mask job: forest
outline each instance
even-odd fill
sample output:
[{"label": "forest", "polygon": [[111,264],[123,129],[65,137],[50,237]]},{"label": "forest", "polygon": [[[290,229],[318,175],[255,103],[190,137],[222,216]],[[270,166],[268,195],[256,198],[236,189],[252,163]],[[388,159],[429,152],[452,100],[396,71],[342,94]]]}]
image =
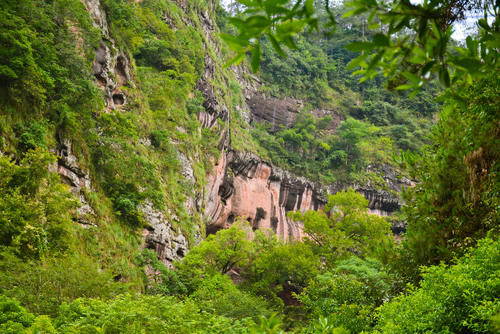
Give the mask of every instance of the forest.
[{"label": "forest", "polygon": [[[495,0],[365,0],[341,1],[242,0],[227,2],[204,0],[4,0],[0,2],[0,333],[304,333],[346,334],[363,333],[500,333],[500,2]],[[271,201],[261,195],[269,190]]]}]

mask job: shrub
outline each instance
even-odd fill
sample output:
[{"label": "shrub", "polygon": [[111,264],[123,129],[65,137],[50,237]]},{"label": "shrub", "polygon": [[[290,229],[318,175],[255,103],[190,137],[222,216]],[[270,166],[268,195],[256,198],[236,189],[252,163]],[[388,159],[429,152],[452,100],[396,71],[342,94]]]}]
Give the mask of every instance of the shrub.
[{"label": "shrub", "polygon": [[378,322],[377,327],[381,332],[402,333],[444,332],[449,333],[484,333],[493,331],[491,318],[500,312],[500,278],[498,274],[500,270],[500,240],[483,239],[478,243],[478,247],[470,250],[468,254],[449,267],[444,264],[422,268],[423,278],[420,288],[411,287],[406,295],[400,296],[382,306],[378,312]]}]

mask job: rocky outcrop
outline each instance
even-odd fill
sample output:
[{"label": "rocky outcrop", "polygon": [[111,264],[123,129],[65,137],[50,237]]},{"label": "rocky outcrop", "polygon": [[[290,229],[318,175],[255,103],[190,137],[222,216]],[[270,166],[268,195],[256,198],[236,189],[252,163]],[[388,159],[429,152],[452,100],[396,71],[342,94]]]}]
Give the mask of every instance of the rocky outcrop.
[{"label": "rocky outcrop", "polygon": [[[289,173],[271,165],[253,154],[241,154],[230,150],[218,167],[219,172],[217,197],[212,196],[207,202],[206,211],[209,222],[206,233],[214,233],[219,229],[228,227],[239,217],[249,222],[253,229],[271,229],[283,240],[300,239],[303,235],[303,229],[301,223],[290,220],[286,215],[288,211],[318,209],[323,203],[313,185],[304,178],[294,177]],[[222,170],[223,163],[227,167]]]},{"label": "rocky outcrop", "polygon": [[279,130],[280,126],[291,127],[300,111],[304,107],[302,101],[290,98],[281,99],[275,98],[265,98],[263,95],[255,94],[247,102],[251,112],[251,118],[252,122],[265,122],[269,123],[271,127],[270,130],[275,131]]},{"label": "rocky outcrop", "polygon": [[[210,2],[207,9],[197,9],[200,23],[187,22],[188,17],[181,17],[184,23],[201,29],[204,52],[204,69],[196,86],[204,98],[204,109],[197,114],[201,127],[215,129],[219,134],[218,148],[221,153],[207,177],[206,186],[201,192],[186,188],[186,209],[190,215],[202,215],[207,224],[207,233],[214,233],[219,229],[228,227],[239,217],[248,221],[254,229],[271,229],[283,240],[301,239],[303,235],[303,226],[287,217],[288,212],[298,210],[302,211],[319,209],[326,203],[326,194],[338,192],[342,187],[338,185],[323,187],[276,167],[253,154],[237,152],[230,149],[230,111],[223,98],[227,91],[220,83],[221,77],[217,70],[218,62],[211,57],[219,53],[216,25],[213,18],[216,2]],[[122,108],[128,102],[123,86],[132,85],[127,54],[118,49],[110,33],[105,13],[99,0],[82,0],[102,35],[102,40],[95,52],[93,70],[97,83],[101,87],[108,110]],[[233,67],[236,77],[241,84],[245,100],[239,108],[244,119],[250,122],[267,122],[275,132],[283,126],[290,127],[303,107],[301,100],[268,98],[258,93],[260,82],[243,67]],[[145,247],[155,250],[159,259],[168,264],[185,256],[190,246],[186,237],[174,226],[178,226],[177,218],[169,212],[156,209],[150,201],[146,200],[138,207],[149,227],[144,230]],[[82,216],[93,214],[92,209],[85,200],[85,189],[90,188],[90,178],[78,166],[76,158],[71,152],[71,144],[61,141],[59,171],[63,178],[82,199]],[[356,187],[370,202],[370,208],[384,216],[400,207],[399,199],[390,192],[368,187]],[[199,156],[178,150],[177,156],[182,168],[182,177],[188,187],[193,189],[196,182],[194,165]],[[312,114],[317,117],[329,115],[333,118],[329,128],[332,132],[341,120],[332,110],[313,110]],[[179,5],[187,11],[193,10],[187,2],[179,0]],[[146,146],[151,146],[149,138],[141,138],[140,143]],[[173,21],[165,14],[164,20],[175,30]],[[201,241],[201,232],[197,231],[191,240]],[[182,133],[184,129],[175,129]]]},{"label": "rocky outcrop", "polygon": [[[102,7],[100,0],[82,0],[94,22],[94,24],[101,32],[102,39],[99,46],[95,51],[95,58],[93,64],[93,72],[98,85],[101,89],[106,103],[106,110],[121,108],[127,103],[127,98],[122,87],[127,86],[135,86],[130,77],[129,61],[126,54],[117,48],[110,32],[105,12]],[[145,200],[138,208],[148,226],[144,231],[144,246],[155,251],[159,259],[169,265],[175,260],[181,259],[188,251],[188,241],[180,231],[174,227],[175,216],[156,209],[150,200]],[[72,191],[79,194],[82,204],[80,210],[83,216],[94,211],[86,201],[82,190],[90,186],[90,178],[78,168],[77,160],[71,153],[71,143],[67,143],[63,140],[60,145],[59,153],[60,157],[58,170],[66,183],[70,184]],[[194,177],[192,165],[188,158],[179,152],[178,157],[182,164],[183,168],[182,174],[189,184],[194,184]],[[186,202],[186,207],[190,212],[200,208],[199,197],[189,198]],[[146,146],[151,146],[150,138],[141,138],[140,143]],[[194,238],[199,240],[201,236],[198,230]]]},{"label": "rocky outcrop", "polygon": [[81,168],[77,158],[72,151],[72,144],[71,140],[64,138],[60,138],[56,153],[59,157],[57,163],[57,171],[63,182],[70,186],[70,190],[80,201],[80,205],[77,209],[77,221],[84,226],[88,226],[93,224],[95,213],[88,201],[85,192],[91,190],[91,183],[89,173]]},{"label": "rocky outcrop", "polygon": [[117,49],[114,40],[110,37],[109,28],[106,18],[106,14],[102,8],[100,0],[82,0],[93,20],[96,27],[100,29],[102,38],[100,45],[95,51],[95,58],[93,64],[93,73],[97,80],[97,82],[103,93],[107,108],[109,110],[118,108],[126,104],[127,100],[125,92],[121,88],[124,86],[131,84],[128,58],[125,53]]},{"label": "rocky outcrop", "polygon": [[[267,98],[263,95],[257,92],[256,90],[252,91],[252,87],[247,84],[244,87],[251,87],[247,91],[247,104],[251,112],[250,115],[250,123],[255,122],[264,122],[269,124],[269,130],[273,132],[277,131],[284,127],[288,128],[292,127],[296,119],[300,112],[304,107],[304,102],[300,100],[292,98],[286,98],[282,99],[276,98]],[[317,118],[328,116],[330,116],[332,119],[327,129],[333,131],[340,123],[341,119],[338,113],[333,110],[319,109],[312,109],[311,114]]]},{"label": "rocky outcrop", "polygon": [[[287,212],[299,210],[303,212],[310,210],[316,210],[324,206],[327,200],[327,195],[352,187],[368,199],[370,212],[383,216],[388,216],[400,208],[402,202],[394,191],[401,191],[401,187],[411,185],[410,180],[398,178],[394,171],[387,171],[387,188],[393,191],[379,189],[375,187],[365,186],[336,184],[325,186],[318,185],[304,178],[296,176],[273,165],[250,153],[239,153],[231,150],[219,160],[214,173],[210,178],[208,193],[205,209],[205,217],[208,222],[207,233],[214,233],[220,229],[229,227],[238,217],[248,221],[253,228],[268,229],[273,230],[280,239],[285,240],[300,239],[303,235],[303,227],[301,223],[291,220],[287,217]],[[400,222],[396,222],[393,231],[401,234],[405,226]]]},{"label": "rocky outcrop", "polygon": [[172,261],[182,259],[187,253],[189,248],[188,241],[180,231],[174,228],[172,222],[160,211],[156,209],[151,201],[147,200],[140,205],[139,209],[143,215],[143,217],[148,223],[148,228],[144,230],[144,236],[146,248],[154,250],[161,261],[168,265],[172,265]]}]

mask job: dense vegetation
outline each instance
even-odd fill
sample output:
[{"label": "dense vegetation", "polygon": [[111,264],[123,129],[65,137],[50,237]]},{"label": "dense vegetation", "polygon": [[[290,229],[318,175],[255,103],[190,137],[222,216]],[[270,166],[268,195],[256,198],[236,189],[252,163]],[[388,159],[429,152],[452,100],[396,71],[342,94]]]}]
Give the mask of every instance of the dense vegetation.
[{"label": "dense vegetation", "polygon": [[[500,149],[499,5],[473,1],[489,8],[491,19],[479,21],[479,34],[468,38],[465,45],[450,51],[451,22],[460,18],[464,1],[428,2],[417,6],[405,1],[395,2],[392,15],[374,1],[356,0],[350,13],[342,6],[319,11],[310,0],[291,8],[280,1],[240,1],[251,11],[229,20],[225,10],[217,8],[217,20],[227,46],[215,34],[207,38],[200,22],[214,17],[213,3],[192,0],[179,4],[165,0],[101,0],[101,5],[109,24],[109,33],[95,27],[84,2],[77,0],[5,0],[0,3],[0,333],[428,333],[492,333],[500,330],[500,168],[498,164]],[[328,204],[316,211],[290,212],[287,217],[303,225],[304,239],[283,243],[270,231],[254,230],[242,219],[195,244],[197,235],[205,236],[202,215],[186,205],[186,199],[205,186],[206,175],[219,155],[217,133],[229,130],[232,148],[255,151],[283,167],[323,182],[354,181],[383,185],[380,175],[365,171],[368,164],[389,164],[417,180],[416,186],[405,190],[401,218],[408,222],[408,232],[395,241],[386,218],[367,213],[368,200],[351,189],[328,196]],[[275,97],[293,96],[304,100],[306,106],[290,128],[272,129],[261,123],[250,129],[238,110],[244,99],[234,73],[222,64],[233,56],[228,46],[236,51],[237,61],[251,53],[250,67],[261,70],[262,92]],[[151,205],[187,237],[191,251],[169,268],[152,250],[143,249],[144,205]],[[124,106],[106,105],[92,69],[95,52],[105,45],[113,55],[122,51],[129,62],[130,78],[115,78],[128,99]],[[216,120],[211,128],[202,128],[197,114],[207,109],[205,100],[196,85],[207,66],[213,68],[213,93],[229,107],[230,122]],[[82,171],[86,171],[93,186],[75,197],[56,170],[62,143],[69,143]],[[332,117],[314,118],[310,110],[329,109],[343,120],[333,132],[329,127]],[[337,31],[333,36],[302,29],[307,26],[327,25],[337,20]],[[193,178],[183,175],[181,160],[191,161]],[[80,219],[81,201],[86,201],[94,211]],[[360,83],[349,74],[353,67],[367,79]],[[387,81],[374,76],[377,70],[387,74]],[[404,88],[419,92],[411,100]],[[389,29],[376,30],[383,22]],[[272,22],[276,30],[264,30]],[[408,41],[419,41],[409,49]]]},{"label": "dense vegetation", "polygon": [[[142,292],[145,288],[140,232],[146,223],[140,206],[148,203],[161,212],[193,243],[195,232],[203,228],[201,216],[187,211],[185,198],[204,186],[207,168],[218,154],[216,128],[201,130],[196,114],[204,102],[195,86],[204,68],[202,33],[196,11],[204,9],[203,4],[190,4],[187,14],[177,5],[168,1],[144,1],[140,3],[115,0],[102,1],[101,5],[109,24],[109,32],[96,27],[84,3],[78,0],[29,1],[3,1],[0,5],[0,169],[0,220],[1,224],[0,289],[4,295],[15,297],[33,312],[51,315],[57,314],[60,303],[84,296],[107,298],[125,292]],[[127,105],[114,107],[102,97],[106,87],[99,86],[94,75],[93,63],[97,49],[108,49],[111,58],[121,51],[129,62],[129,77],[118,71],[113,79],[127,98]],[[72,196],[54,169],[62,149],[71,152],[77,161],[76,172],[86,174],[92,182],[91,188],[83,188],[84,195]],[[184,179],[179,160],[182,156],[193,162],[193,179]],[[83,199],[93,209],[83,217],[76,212]],[[219,66],[219,81],[231,74]],[[173,19],[169,25],[162,18],[165,12]],[[182,21],[190,16],[190,26]]]},{"label": "dense vegetation", "polygon": [[[269,151],[269,157],[274,163],[294,172],[327,183],[339,180],[383,185],[374,173],[365,173],[367,165],[390,165],[394,167],[392,155],[402,149],[415,151],[428,141],[429,132],[433,122],[432,118],[438,110],[439,104],[435,99],[438,87],[433,83],[411,100],[408,93],[387,90],[388,82],[380,78],[359,83],[346,66],[360,53],[347,50],[345,46],[360,39],[361,34],[370,39],[375,33],[366,30],[366,17],[341,18],[346,11],[344,6],[332,9],[338,23],[338,28],[332,37],[320,33],[304,32],[295,39],[296,48],[290,49],[285,59],[274,52],[269,36],[261,41],[261,76],[263,83],[259,89],[265,94],[272,97],[291,97],[303,100],[306,105],[290,128],[275,129],[268,124],[258,124],[252,134],[257,141]],[[328,111],[326,118],[315,119],[312,112],[319,109]],[[335,129],[330,126],[331,117],[340,118],[342,123]],[[320,16],[320,21],[326,21],[328,16]],[[232,32],[231,26],[226,25],[228,32]]]}]

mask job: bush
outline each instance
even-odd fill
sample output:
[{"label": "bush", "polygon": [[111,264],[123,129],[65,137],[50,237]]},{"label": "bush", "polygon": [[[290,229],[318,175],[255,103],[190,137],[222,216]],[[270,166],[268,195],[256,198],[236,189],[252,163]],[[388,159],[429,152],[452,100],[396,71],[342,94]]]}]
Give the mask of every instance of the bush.
[{"label": "bush", "polygon": [[234,319],[242,320],[246,318],[251,318],[256,322],[260,316],[266,316],[271,314],[267,307],[267,303],[262,299],[240,290],[234,285],[229,276],[218,274],[215,276],[205,279],[203,283],[190,297],[201,309],[214,314]]},{"label": "bush", "polygon": [[465,256],[459,259],[455,265],[448,266],[444,264],[422,268],[423,276],[420,288],[411,288],[407,293],[385,304],[379,309],[377,329],[382,332],[399,333],[417,333],[432,332],[455,333],[484,333],[493,331],[491,320],[493,316],[500,312],[500,278],[498,274],[500,270],[500,240],[483,239],[478,243],[478,247],[472,250]]},{"label": "bush", "polygon": [[11,334],[9,333],[15,334],[23,332],[27,328],[34,322],[35,316],[29,312],[23,307],[20,304],[17,300],[9,298],[5,296],[0,296],[0,333]]},{"label": "bush", "polygon": [[158,296],[141,296],[123,295],[107,302],[95,299],[79,299],[61,306],[60,315],[54,322],[58,330],[63,333],[90,333],[101,332],[109,334],[162,333],[177,333],[181,334],[202,333],[249,333],[248,327],[253,324],[247,320],[240,322],[201,311],[195,303],[189,300],[180,301],[172,297]]},{"label": "bush", "polygon": [[23,261],[4,251],[0,256],[0,269],[2,273],[0,277],[0,293],[16,298],[30,310],[38,314],[46,314],[53,315],[57,314],[59,305],[64,302],[68,302],[81,297],[94,297],[109,298],[126,291],[128,285],[114,281],[114,274],[107,270],[103,270],[95,260],[79,254],[70,254],[63,256],[52,256],[39,260]]}]

